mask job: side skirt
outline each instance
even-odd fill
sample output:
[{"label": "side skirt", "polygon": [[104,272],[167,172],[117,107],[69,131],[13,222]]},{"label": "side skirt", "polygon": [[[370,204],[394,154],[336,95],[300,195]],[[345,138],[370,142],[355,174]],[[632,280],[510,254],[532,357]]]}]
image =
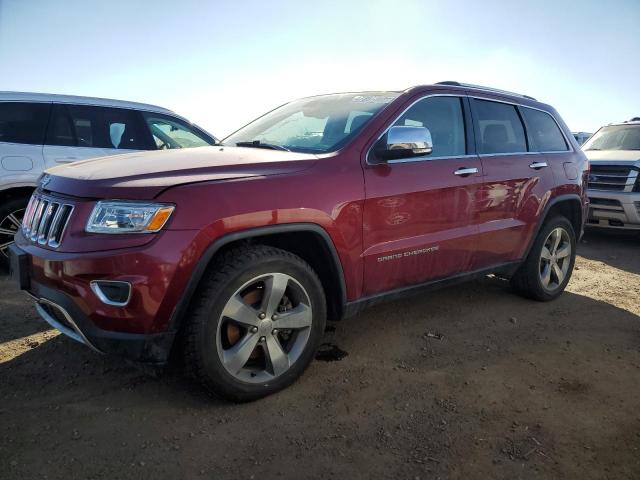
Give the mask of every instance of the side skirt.
[{"label": "side skirt", "polygon": [[356,315],[368,308],[372,306],[384,302],[404,298],[421,293],[427,292],[481,278],[491,274],[495,274],[508,277],[512,276],[520,266],[521,262],[517,261],[497,265],[487,268],[471,272],[467,272],[446,278],[408,286],[362,298],[352,302],[348,302],[345,306],[343,318],[348,318]]}]

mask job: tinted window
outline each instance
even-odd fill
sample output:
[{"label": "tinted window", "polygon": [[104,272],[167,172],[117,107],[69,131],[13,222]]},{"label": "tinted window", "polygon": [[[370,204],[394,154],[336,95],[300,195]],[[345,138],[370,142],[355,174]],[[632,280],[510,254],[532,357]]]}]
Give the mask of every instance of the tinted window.
[{"label": "tinted window", "polygon": [[157,149],[168,149],[198,147],[210,145],[213,143],[201,133],[179,120],[168,116],[144,112],[143,114],[153,137]]},{"label": "tinted window", "polygon": [[479,153],[484,154],[515,153],[527,152],[527,147],[523,125],[515,106],[507,104],[489,101],[479,100],[475,100],[475,104],[477,128],[479,135]]},{"label": "tinted window", "polygon": [[59,104],[54,106],[51,119],[47,134],[47,144],[54,145],[116,149],[147,149],[144,134],[139,115],[136,111],[117,108]]},{"label": "tinted window", "polygon": [[466,151],[464,120],[461,99],[457,97],[428,97],[416,103],[395,122],[393,126],[418,126],[428,128],[431,134],[433,143],[433,152],[428,157],[437,157],[465,155]]},{"label": "tinted window", "polygon": [[48,119],[50,104],[42,103],[2,102],[0,105],[0,142],[18,143],[25,144],[42,144],[45,130]]},{"label": "tinted window", "polygon": [[552,117],[548,114],[541,111],[523,107],[522,110],[524,116],[531,145],[531,150],[540,152],[567,151],[568,147],[562,134],[558,126]]}]

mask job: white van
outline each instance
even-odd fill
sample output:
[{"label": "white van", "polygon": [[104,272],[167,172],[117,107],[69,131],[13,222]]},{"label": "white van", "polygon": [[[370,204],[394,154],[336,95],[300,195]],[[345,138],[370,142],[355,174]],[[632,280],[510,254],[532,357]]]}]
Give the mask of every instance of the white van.
[{"label": "white van", "polygon": [[141,150],[167,149],[206,146],[218,143],[213,136],[169,110],[156,106],[132,102],[86,97],[33,93],[0,92],[0,263],[6,255],[7,248],[12,243],[14,232],[19,228],[25,208],[38,179],[43,170],[56,165],[80,160]]}]

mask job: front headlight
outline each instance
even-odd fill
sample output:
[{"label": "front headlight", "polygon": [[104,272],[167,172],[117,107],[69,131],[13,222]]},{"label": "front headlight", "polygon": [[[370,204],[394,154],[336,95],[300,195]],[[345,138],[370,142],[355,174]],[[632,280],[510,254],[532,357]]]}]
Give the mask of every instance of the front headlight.
[{"label": "front headlight", "polygon": [[86,231],[92,233],[122,234],[127,233],[151,233],[159,231],[165,224],[171,215],[175,207],[167,204],[117,201],[99,201],[93,209],[86,226]]}]

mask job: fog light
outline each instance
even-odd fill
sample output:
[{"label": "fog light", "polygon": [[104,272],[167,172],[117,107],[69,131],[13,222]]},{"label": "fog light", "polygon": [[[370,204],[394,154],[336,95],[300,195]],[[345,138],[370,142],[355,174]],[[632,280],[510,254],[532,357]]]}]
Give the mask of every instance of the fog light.
[{"label": "fog light", "polygon": [[95,280],[90,282],[91,289],[102,302],[108,305],[117,306],[124,306],[128,304],[131,296],[131,285],[129,282],[104,280]]}]

